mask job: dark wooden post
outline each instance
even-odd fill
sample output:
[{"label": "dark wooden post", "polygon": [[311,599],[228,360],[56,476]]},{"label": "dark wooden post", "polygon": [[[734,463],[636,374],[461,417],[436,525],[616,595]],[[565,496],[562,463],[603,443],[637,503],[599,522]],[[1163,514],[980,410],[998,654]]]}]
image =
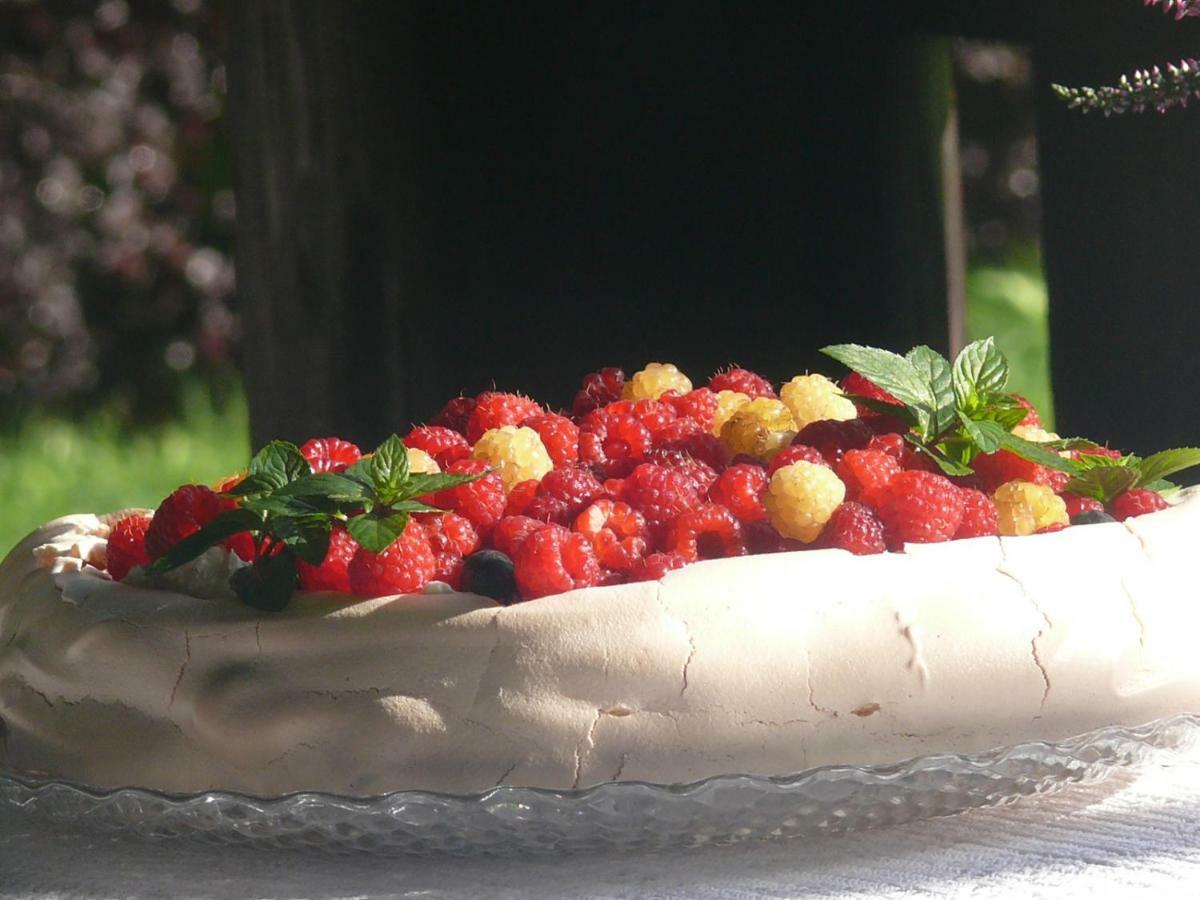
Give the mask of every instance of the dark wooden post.
[{"label": "dark wooden post", "polygon": [[246,314],[246,364],[255,440],[333,432],[365,442],[431,414],[446,397],[493,384],[568,403],[574,380],[593,367],[668,358],[699,378],[734,360],[782,379],[817,364],[816,347],[843,339],[903,348],[921,342],[948,347],[950,288],[961,289],[961,247],[944,225],[954,198],[952,100],[946,42],[867,30],[825,4],[735,5],[726,4],[474,5],[259,0],[229,5],[231,110],[239,168],[239,278]]}]

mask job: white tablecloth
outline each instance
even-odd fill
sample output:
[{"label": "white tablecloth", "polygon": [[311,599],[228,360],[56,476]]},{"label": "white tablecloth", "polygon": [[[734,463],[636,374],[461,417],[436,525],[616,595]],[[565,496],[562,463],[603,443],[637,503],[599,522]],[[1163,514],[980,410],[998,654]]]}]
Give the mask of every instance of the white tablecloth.
[{"label": "white tablecloth", "polygon": [[649,896],[691,898],[795,897],[1063,897],[1200,897],[1200,750],[1137,771],[1117,774],[1104,782],[1002,808],[805,843],[794,841],[686,851],[654,856],[575,856],[558,859],[383,859],[266,852],[236,848],[214,849],[178,843],[145,843],[71,833],[8,808],[0,809],[0,897],[360,897],[364,896],[611,897]]}]

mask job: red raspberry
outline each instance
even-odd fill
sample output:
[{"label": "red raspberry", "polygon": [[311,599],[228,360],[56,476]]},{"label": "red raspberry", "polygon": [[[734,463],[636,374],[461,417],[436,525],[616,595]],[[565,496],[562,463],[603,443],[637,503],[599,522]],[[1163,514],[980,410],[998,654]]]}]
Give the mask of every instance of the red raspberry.
[{"label": "red raspberry", "polygon": [[[661,436],[659,445],[647,454],[646,461],[663,463],[676,462],[685,457],[698,461],[717,472],[723,470],[730,462],[729,452],[723,442],[716,436],[706,432],[697,432],[668,440],[667,435],[676,430],[669,426],[666,432]],[[688,419],[681,419],[672,425],[693,421]]]},{"label": "red raspberry", "polygon": [[691,479],[700,493],[704,496],[718,477],[715,469],[680,449],[674,448],[657,448],[647,453],[647,462],[677,470]]},{"label": "red raspberry", "polygon": [[[145,548],[151,560],[156,560],[178,543],[212,521],[219,513],[237,507],[235,501],[221,497],[206,486],[193,484],[181,486],[162,502],[156,511],[145,533]],[[226,540],[223,544],[245,560],[252,560],[255,554],[254,542],[249,533],[242,532]]]},{"label": "red raspberry", "polygon": [[708,387],[714,394],[723,390],[729,390],[745,394],[751,398],[766,397],[777,400],[777,394],[770,382],[761,376],[747,369],[734,367],[727,370],[717,372],[710,379]]},{"label": "red raspberry", "polygon": [[531,517],[566,525],[587,506],[604,494],[604,487],[588,469],[581,467],[565,467],[548,472],[539,483],[538,496],[526,507],[525,514]]},{"label": "red raspberry", "polygon": [[743,523],[757,522],[766,519],[767,514],[762,500],[769,482],[768,474],[760,466],[739,464],[728,468],[720,475],[709,491],[709,499],[725,506]]},{"label": "red raspberry", "polygon": [[451,462],[471,457],[471,446],[463,435],[452,429],[442,426],[416,426],[402,439],[406,447],[412,449],[421,449],[437,462],[440,468],[445,469]]},{"label": "red raspberry", "polygon": [[329,548],[323,562],[318,566],[314,566],[301,560],[297,560],[300,589],[307,591],[333,591],[345,593],[351,592],[348,570],[349,563],[359,549],[359,545],[344,527],[338,526],[331,532]]},{"label": "red raspberry", "polygon": [[868,555],[882,553],[887,549],[883,524],[869,507],[855,501],[848,501],[841,504],[833,513],[816,543],[821,548],[834,548],[846,550],[856,555]]},{"label": "red raspberry", "polygon": [[1170,506],[1161,495],[1154,491],[1144,488],[1133,488],[1126,491],[1114,499],[1110,505],[1110,514],[1120,521],[1168,508]]},{"label": "red raspberry", "polygon": [[516,583],[521,596],[528,600],[597,584],[601,576],[601,571],[590,542],[585,535],[574,533],[559,525],[547,524],[530,534],[519,546],[514,561]]},{"label": "red raspberry", "polygon": [[627,572],[643,558],[649,546],[648,531],[644,517],[625,503],[601,498],[581,512],[574,522],[574,530],[590,540],[600,564],[611,570]]},{"label": "red raspberry", "polygon": [[503,516],[522,516],[529,505],[537,495],[540,484],[535,478],[516,483],[508,496]]},{"label": "red raspberry", "polygon": [[999,450],[992,453],[981,454],[974,459],[971,465],[982,482],[985,490],[992,494],[1000,486],[1011,481],[1018,480],[1051,487],[1056,491],[1061,490],[1070,477],[1067,473],[1049,469],[1006,450]]},{"label": "red raspberry", "polygon": [[954,535],[955,539],[994,535],[998,535],[998,513],[996,505],[992,498],[980,490],[968,489],[961,489],[961,495],[964,501],[964,510],[962,519]]},{"label": "red raspberry", "polygon": [[461,434],[466,435],[469,418],[475,407],[476,403],[474,398],[461,396],[448,401],[430,422],[430,425],[448,428]]},{"label": "red raspberry", "polygon": [[657,446],[677,442],[700,435],[709,434],[700,423],[693,419],[685,416],[679,416],[666,425],[657,433],[652,436]]},{"label": "red raspberry", "polygon": [[880,450],[847,450],[836,470],[839,477],[846,484],[846,497],[850,500],[860,500],[869,506],[875,505],[877,495],[901,469],[900,464],[891,456]]},{"label": "red raspberry", "polygon": [[740,522],[728,508],[715,503],[707,503],[680,515],[671,523],[665,547],[689,561],[745,555],[746,547]]},{"label": "red raspberry", "polygon": [[929,543],[950,540],[955,534],[963,518],[965,503],[961,490],[943,476],[923,471],[903,471],[893,477],[878,495],[877,515],[884,522],[889,547],[899,550],[904,543]]},{"label": "red raspberry", "polygon": [[221,494],[225,494],[237,487],[245,479],[245,471],[237,474],[226,477],[214,483],[213,488],[214,492]]},{"label": "red raspberry", "polygon": [[793,444],[802,444],[816,448],[830,465],[836,467],[846,450],[866,448],[874,435],[870,427],[860,418],[846,421],[822,420],[810,423],[798,432],[793,440]]},{"label": "red raspberry", "polygon": [[351,559],[347,568],[349,583],[353,594],[365,597],[371,597],[419,592],[433,577],[438,566],[425,528],[414,519],[410,519],[403,532],[386,550],[377,554],[360,547]]},{"label": "red raspberry", "polygon": [[573,465],[578,461],[579,427],[573,422],[564,416],[553,414],[546,414],[525,419],[521,424],[534,430],[538,433],[555,467]]},{"label": "red raspberry", "polygon": [[107,572],[116,581],[122,581],[134,567],[148,565],[151,561],[145,546],[146,533],[152,517],[144,515],[130,515],[121,519],[113,526],[107,541]]},{"label": "red raspberry", "polygon": [[903,466],[909,447],[901,434],[893,433],[875,435],[868,444],[867,449],[882,451],[892,457]]},{"label": "red raspberry", "polygon": [[515,426],[526,419],[542,415],[543,411],[539,404],[527,397],[512,393],[486,392],[476,397],[476,404],[468,419],[466,435],[471,444],[475,444],[485,432],[491,429],[509,425]]},{"label": "red raspberry", "polygon": [[805,544],[797,540],[786,538],[779,534],[767,519],[746,524],[744,530],[748,552],[752,554],[760,554],[806,550],[817,547],[815,543],[811,545]]},{"label": "red raspberry", "polygon": [[[902,406],[902,402],[863,376],[852,372],[843,379],[841,386],[843,393],[867,398],[891,405]],[[904,433],[909,428],[900,417],[877,412],[860,403],[856,403],[859,414],[876,434]]]},{"label": "red raspberry", "polygon": [[1017,402],[1019,406],[1027,410],[1027,415],[1021,420],[1020,425],[1041,427],[1042,421],[1038,412],[1031,402],[1023,396],[1015,393],[1010,396]]},{"label": "red raspberry", "polygon": [[694,481],[686,474],[676,469],[652,464],[638,465],[627,479],[622,492],[622,499],[644,515],[653,534],[665,528],[669,522],[682,513],[700,506],[703,501]]},{"label": "red raspberry", "polygon": [[660,398],[670,403],[675,409],[679,417],[684,417],[695,422],[706,432],[711,432],[714,418],[718,404],[716,393],[708,388],[699,388],[682,395],[678,395],[674,392],[669,392]]},{"label": "red raspberry", "polygon": [[530,534],[544,526],[545,522],[521,515],[503,517],[496,525],[491,534],[491,541],[494,548],[512,558],[521,544]]},{"label": "red raspberry", "polygon": [[673,405],[666,401],[660,400],[643,399],[632,404],[631,412],[650,432],[652,439],[658,440],[660,435],[677,419],[678,415]]},{"label": "red raspberry", "polygon": [[644,424],[632,414],[597,410],[584,417],[580,424],[579,457],[581,462],[591,467],[602,477],[623,477],[644,458],[652,443],[652,436]]},{"label": "red raspberry", "polygon": [[629,582],[636,582],[660,580],[670,571],[680,569],[688,562],[676,553],[653,553],[643,558],[629,573]]},{"label": "red raspberry", "polygon": [[[504,513],[507,500],[502,479],[497,472],[493,471],[471,482],[438,492],[433,496],[431,505],[457,513],[470,521],[478,529],[489,529]],[[445,471],[450,474],[480,474],[488,471],[490,467],[484,460],[464,459],[450,464]]]},{"label": "red raspberry", "polygon": [[589,374],[584,377],[581,388],[575,397],[572,409],[573,415],[579,419],[594,410],[620,399],[625,381],[625,374],[620,368],[610,367]]},{"label": "red raspberry", "polygon": [[300,448],[301,454],[305,457],[314,473],[332,472],[339,473],[360,460],[362,455],[360,449],[354,444],[335,437],[309,439]]},{"label": "red raspberry", "polygon": [[1104,506],[1100,501],[1093,498],[1085,497],[1070,493],[1061,494],[1065,504],[1068,516],[1072,518],[1084,512],[1104,512]]},{"label": "red raspberry", "polygon": [[[888,392],[880,388],[867,378],[856,372],[851,372],[841,381],[841,389],[844,394],[859,396],[867,398],[892,405],[903,406],[902,402]],[[869,413],[873,411],[860,406],[860,413]]]},{"label": "red raspberry", "polygon": [[767,476],[773,475],[778,469],[799,461],[804,461],[823,466],[831,467],[829,462],[825,458],[816,448],[802,444],[793,444],[783,449],[772,458],[766,469]]},{"label": "red raspberry", "polygon": [[480,542],[477,532],[468,520],[454,513],[421,514],[418,519],[426,530],[436,562],[436,568],[433,578],[446,583],[458,590],[461,585],[461,575],[464,557],[478,549]]}]

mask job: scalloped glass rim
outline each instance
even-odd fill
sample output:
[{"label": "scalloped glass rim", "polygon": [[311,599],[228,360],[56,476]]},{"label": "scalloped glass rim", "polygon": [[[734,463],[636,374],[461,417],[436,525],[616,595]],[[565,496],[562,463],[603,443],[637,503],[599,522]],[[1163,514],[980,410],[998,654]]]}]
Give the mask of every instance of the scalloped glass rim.
[{"label": "scalloped glass rim", "polygon": [[371,798],[354,798],[310,791],[265,799],[221,791],[175,796],[138,788],[102,790],[0,770],[0,801],[56,821],[108,833],[124,833],[150,839],[187,839],[208,843],[393,855],[554,853],[602,850],[651,850],[780,837],[811,837],[965,812],[1104,778],[1116,768],[1142,763],[1159,751],[1181,749],[1200,739],[1200,715],[1184,714],[1136,727],[1107,727],[1059,742],[1032,741],[974,754],[933,754],[886,766],[827,766],[788,776],[722,775],[679,786],[617,781],[575,791],[503,786],[467,796],[408,790]]}]

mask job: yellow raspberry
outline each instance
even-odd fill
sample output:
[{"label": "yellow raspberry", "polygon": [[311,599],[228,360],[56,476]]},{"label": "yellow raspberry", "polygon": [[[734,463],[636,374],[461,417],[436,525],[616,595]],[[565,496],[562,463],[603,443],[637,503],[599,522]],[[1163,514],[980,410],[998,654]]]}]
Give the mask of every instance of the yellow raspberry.
[{"label": "yellow raspberry", "polygon": [[845,498],[845,485],[829,467],[804,461],[799,461],[778,469],[771,478],[764,502],[771,523],[781,535],[810,544],[819,537],[829,519]]},{"label": "yellow raspberry", "polygon": [[635,374],[624,385],[622,392],[622,399],[629,400],[658,399],[663,393],[672,390],[684,395],[692,390],[692,383],[675,365],[668,363],[664,364],[652,362]]},{"label": "yellow raspberry", "polygon": [[999,487],[994,495],[999,517],[999,534],[1006,536],[1019,536],[1028,535],[1054,524],[1069,525],[1069,517],[1065,503],[1050,487],[1022,481],[1011,481]]},{"label": "yellow raspberry", "polygon": [[743,393],[730,390],[723,390],[717,393],[717,406],[713,421],[712,433],[719,438],[723,426],[731,418],[735,412],[750,402],[750,397]]},{"label": "yellow raspberry", "polygon": [[836,384],[820,374],[810,374],[796,377],[782,386],[779,395],[790,411],[798,429],[802,429],[811,422],[823,420],[845,421],[856,418],[858,414],[854,403],[843,395]]},{"label": "yellow raspberry", "polygon": [[472,454],[474,458],[488,462],[500,475],[506,491],[510,491],[517,483],[527,480],[539,480],[553,469],[553,463],[538,433],[532,428],[507,425],[485,431],[474,446]]},{"label": "yellow raspberry", "polygon": [[796,430],[792,417],[786,406],[779,400],[762,397],[741,405],[721,428],[720,437],[732,456],[746,454],[766,462],[791,442]]},{"label": "yellow raspberry", "polygon": [[440,467],[436,461],[426,452],[418,448],[406,448],[407,452],[409,471],[418,474],[436,474],[441,471]]},{"label": "yellow raspberry", "polygon": [[1057,433],[1049,432],[1036,425],[1018,425],[1011,430],[1013,434],[1028,441],[1038,443],[1044,443],[1061,439]]}]

